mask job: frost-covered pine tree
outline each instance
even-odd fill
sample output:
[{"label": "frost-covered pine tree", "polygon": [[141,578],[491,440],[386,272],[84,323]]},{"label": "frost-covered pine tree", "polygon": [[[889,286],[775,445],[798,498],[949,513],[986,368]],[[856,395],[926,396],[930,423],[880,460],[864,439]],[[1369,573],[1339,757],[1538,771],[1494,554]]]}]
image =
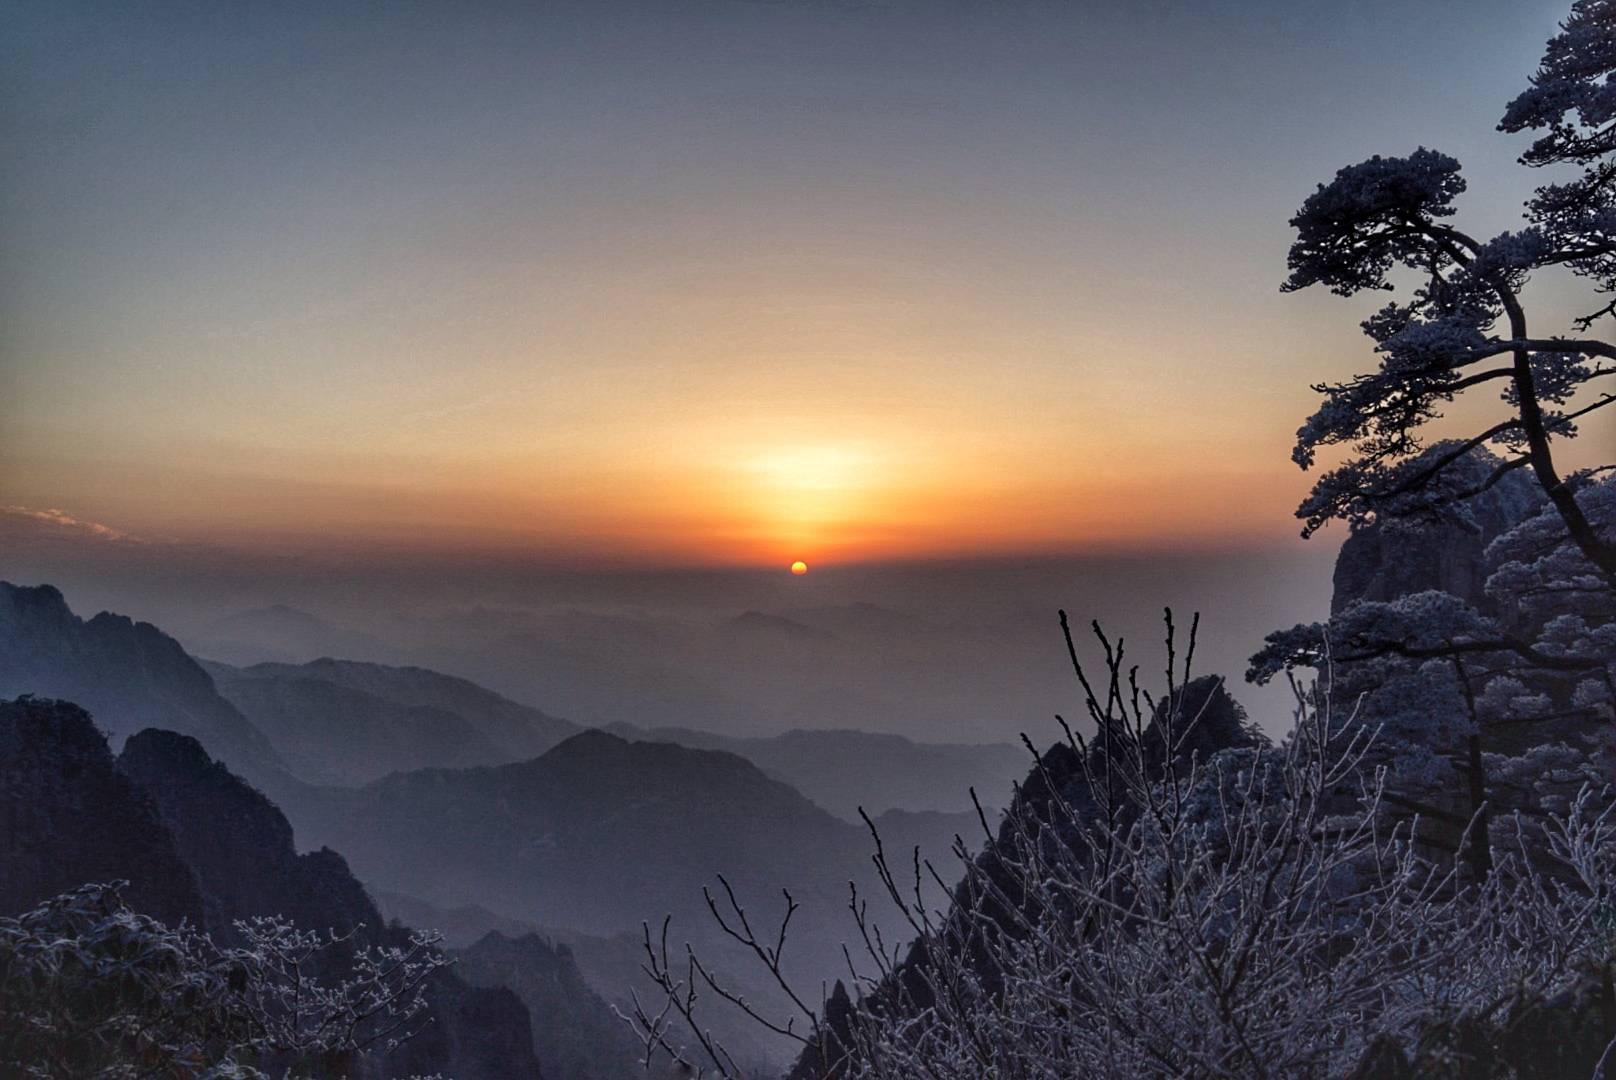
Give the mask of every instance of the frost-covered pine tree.
[{"label": "frost-covered pine tree", "polygon": [[[1323,447],[1347,446],[1346,460],[1323,475],[1298,510],[1308,536],[1334,518],[1358,527],[1440,521],[1468,524],[1466,503],[1525,469],[1542,492],[1543,510],[1490,545],[1487,591],[1496,615],[1477,612],[1456,597],[1433,592],[1350,606],[1326,622],[1272,634],[1247,676],[1261,682],[1292,666],[1317,666],[1328,642],[1336,663],[1325,675],[1338,697],[1363,698],[1359,722],[1381,729],[1380,754],[1389,771],[1388,800],[1459,836],[1470,820],[1471,861],[1480,875],[1490,867],[1488,813],[1562,800],[1577,779],[1596,773],[1607,749],[1616,640],[1616,505],[1608,466],[1563,474],[1553,458],[1556,443],[1576,436],[1578,420],[1613,403],[1616,348],[1590,333],[1616,314],[1615,300],[1573,321],[1578,336],[1534,336],[1525,290],[1533,271],[1563,266],[1604,294],[1616,291],[1616,87],[1616,2],[1577,0],[1525,92],[1507,107],[1501,130],[1542,132],[1521,160],[1530,167],[1572,163],[1582,171],[1575,179],[1542,187],[1527,205],[1527,228],[1482,239],[1454,224],[1457,197],[1466,189],[1457,160],[1424,147],[1405,158],[1376,158],[1345,168],[1307,199],[1295,218],[1286,291],[1321,284],[1344,296],[1411,285],[1406,300],[1387,304],[1362,324],[1380,360],[1376,371],[1317,388],[1325,401],[1300,429],[1293,459],[1309,470]],[[1457,395],[1495,387],[1502,405],[1495,422],[1463,438],[1428,443],[1425,429]]]},{"label": "frost-covered pine tree", "polygon": [[[1553,457],[1555,442],[1576,436],[1578,420],[1616,401],[1605,388],[1616,371],[1616,347],[1588,333],[1616,313],[1614,300],[1575,320],[1578,336],[1544,336],[1529,321],[1525,287],[1533,271],[1564,266],[1605,295],[1616,291],[1616,89],[1607,82],[1616,68],[1616,2],[1579,0],[1548,47],[1530,88],[1507,107],[1501,130],[1543,132],[1521,160],[1530,167],[1571,163],[1583,169],[1578,179],[1543,186],[1527,205],[1527,227],[1486,238],[1455,225],[1456,199],[1466,190],[1458,160],[1424,147],[1405,157],[1376,157],[1342,169],[1305,201],[1295,218],[1286,292],[1322,284],[1341,296],[1397,288],[1397,280],[1414,283],[1405,301],[1388,303],[1362,324],[1380,359],[1376,370],[1341,383],[1319,384],[1325,402],[1300,429],[1293,458],[1304,470],[1314,466],[1321,446],[1350,446],[1346,461],[1323,475],[1298,510],[1307,536],[1334,518],[1357,523],[1436,510],[1484,491],[1509,471],[1529,469],[1563,523],[1568,537],[1607,587],[1616,590],[1616,542],[1595,527],[1586,505],[1588,473],[1564,474]],[[1455,396],[1482,388],[1496,388],[1503,405],[1495,422],[1430,454],[1421,432]],[[1477,482],[1455,483],[1451,467],[1473,449],[1487,445],[1503,454],[1494,472]]]}]

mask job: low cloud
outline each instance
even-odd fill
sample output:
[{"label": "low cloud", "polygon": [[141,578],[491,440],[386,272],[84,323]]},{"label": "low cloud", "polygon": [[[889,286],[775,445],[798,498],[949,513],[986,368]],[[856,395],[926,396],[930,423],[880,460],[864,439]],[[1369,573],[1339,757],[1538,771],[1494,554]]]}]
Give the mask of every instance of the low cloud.
[{"label": "low cloud", "polygon": [[27,525],[31,523],[46,530],[109,541],[139,541],[136,537],[105,524],[78,518],[60,509],[52,508],[41,509],[15,505],[0,506],[0,515],[13,524]]}]

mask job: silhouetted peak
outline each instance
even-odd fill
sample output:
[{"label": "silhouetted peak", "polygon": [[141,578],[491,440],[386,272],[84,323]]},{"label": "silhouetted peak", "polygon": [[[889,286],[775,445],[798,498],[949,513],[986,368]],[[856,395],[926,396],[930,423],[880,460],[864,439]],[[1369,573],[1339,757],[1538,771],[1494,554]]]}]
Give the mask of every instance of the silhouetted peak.
[{"label": "silhouetted peak", "polygon": [[564,740],[544,755],[545,759],[558,760],[571,756],[587,756],[601,754],[614,754],[624,751],[631,745],[630,740],[598,728],[589,728]]},{"label": "silhouetted peak", "polygon": [[196,738],[171,731],[149,727],[129,737],[118,759],[118,768],[151,793],[171,826],[178,829],[180,822],[194,822],[217,816],[250,833],[254,850],[262,857],[272,861],[290,859],[294,853],[292,827],[282,812],[271,800],[212,757]]},{"label": "silhouetted peak", "polygon": [[1250,724],[1245,711],[1227,690],[1226,679],[1217,675],[1205,675],[1177,688],[1170,697],[1158,701],[1151,725],[1156,734],[1153,740],[1147,736],[1151,748],[1161,746],[1164,726],[1169,715],[1173,717],[1173,737],[1177,746],[1175,758],[1184,765],[1194,756],[1203,762],[1219,750],[1256,745],[1264,739]]},{"label": "silhouetted peak", "polygon": [[108,611],[101,611],[86,621],[86,625],[101,630],[114,629],[118,630],[155,629],[148,623],[138,623],[128,616]]},{"label": "silhouetted peak", "polygon": [[[1082,759],[1068,743],[1061,741],[1053,744],[1042,753],[1021,783],[1011,804],[1017,812],[1030,814],[1039,818],[1046,818],[1053,791],[1061,792],[1068,798],[1075,798],[1082,788],[1080,782],[1083,778]],[[1013,824],[1007,820],[1000,825],[1001,839],[1007,835]]]},{"label": "silhouetted peak", "polygon": [[137,620],[125,615],[103,610],[85,622],[86,629],[92,633],[106,637],[125,637],[138,644],[141,649],[159,654],[164,661],[173,664],[176,670],[182,671],[190,678],[203,680],[211,687],[211,676],[188,654],[177,640],[152,623]]},{"label": "silhouetted peak", "polygon": [[25,695],[13,701],[0,702],[0,762],[10,758],[60,755],[64,760],[91,761],[111,766],[112,757],[104,734],[98,729],[89,713],[75,703]]},{"label": "silhouetted peak", "polygon": [[0,581],[0,595],[14,606],[36,610],[57,608],[66,613],[67,607],[63,593],[56,587],[49,584],[42,584],[35,586],[24,586],[5,581]]},{"label": "silhouetted peak", "polygon": [[223,770],[223,766],[217,765],[200,742],[194,737],[176,732],[149,727],[131,736],[126,742],[120,760],[143,763],[154,760],[164,762],[167,768],[193,773],[201,773],[213,768]]},{"label": "silhouetted peak", "polygon": [[56,894],[89,881],[127,880],[126,900],[162,919],[202,921],[204,906],[195,877],[182,862],[151,798],[116,768],[105,739],[85,710],[69,702],[26,697],[0,703],[0,808],[0,913],[22,911]]},{"label": "silhouetted peak", "polygon": [[600,729],[589,729],[567,739],[532,762],[503,768],[518,768],[542,764],[549,767],[592,766],[604,769],[609,765],[614,772],[601,774],[603,780],[609,775],[616,775],[620,781],[642,776],[642,783],[660,785],[669,783],[671,777],[710,782],[736,782],[751,787],[763,786],[789,792],[792,799],[807,800],[787,785],[770,777],[747,758],[727,750],[690,748],[673,742],[633,741]]}]

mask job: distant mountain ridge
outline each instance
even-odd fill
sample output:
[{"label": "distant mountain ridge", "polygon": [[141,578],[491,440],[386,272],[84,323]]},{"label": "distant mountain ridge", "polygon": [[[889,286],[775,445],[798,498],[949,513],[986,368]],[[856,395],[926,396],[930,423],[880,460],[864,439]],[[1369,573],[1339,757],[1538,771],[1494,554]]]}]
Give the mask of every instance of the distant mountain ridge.
[{"label": "distant mountain ridge", "polygon": [[[323,658],[304,664],[261,663],[241,668],[203,660],[222,694],[271,738],[299,776],[313,783],[364,784],[392,772],[438,766],[455,768],[522,761],[538,756],[585,728],[509,699],[468,680],[422,668]],[[1028,766],[1025,750],[1011,744],[920,743],[898,735],[845,729],[793,730],[775,736],[733,737],[686,727],[641,728],[615,723],[604,729],[632,739],[723,751],[743,757],[844,819],[856,822],[859,806],[876,815],[894,809],[956,813],[967,810],[972,786],[987,807],[1002,807]]]},{"label": "distant mountain ridge", "polygon": [[[202,899],[214,923],[273,887],[261,874],[327,884],[281,888],[279,902],[297,907],[322,894],[334,912],[369,904],[352,880],[451,908],[475,903],[501,916],[576,934],[594,934],[610,944],[592,953],[593,977],[620,980],[600,989],[619,1002],[639,968],[622,935],[670,913],[685,935],[711,941],[715,933],[701,893],[724,873],[748,901],[773,909],[784,886],[805,906],[795,921],[789,965],[815,979],[838,968],[849,880],[869,892],[870,835],[740,754],[585,730],[463,680],[425,669],[328,659],[298,665],[262,664],[240,669],[195,661],[158,629],[112,615],[90,623],[117,630],[113,659],[148,648],[166,664],[96,664],[74,635],[81,624],[55,589],[10,589],[42,610],[12,621],[29,628],[1,639],[20,693],[75,686],[97,692],[108,713],[153,727],[177,728],[203,741],[153,731],[131,738],[126,757],[132,772],[154,761],[173,767],[144,773],[175,822],[211,813],[227,821],[258,821],[221,848],[205,837],[189,854],[213,882]],[[804,732],[739,748],[774,752],[832,773],[839,754],[849,775],[876,797],[857,800],[877,811],[876,799],[902,785],[867,771],[886,754],[937,753],[895,736]],[[890,851],[918,847],[942,860],[956,833],[981,838],[974,813],[890,812],[875,816]],[[258,772],[239,770],[273,798],[209,794],[215,782],[251,791],[209,758],[208,738],[229,740],[229,728],[211,729],[169,702],[230,720],[267,748],[271,763]],[[254,861],[256,850],[291,850],[289,818],[301,843],[338,849],[346,856],[321,879],[319,851],[287,864]],[[469,756],[494,753],[513,759],[501,764],[466,765]],[[59,638],[34,627],[67,626],[63,654],[52,650]],[[350,767],[362,761],[392,771],[378,779]]]},{"label": "distant mountain ridge", "polygon": [[238,612],[216,620],[202,628],[199,640],[204,647],[198,650],[213,658],[232,663],[250,664],[268,660],[298,664],[326,654],[373,659],[385,656],[388,650],[383,643],[366,633],[338,625],[311,613],[285,604],[272,604],[267,606]]},{"label": "distant mountain ridge", "polygon": [[417,666],[396,666],[324,657],[302,665],[259,664],[239,670],[247,677],[290,675],[316,679],[363,692],[402,705],[440,709],[458,715],[515,758],[534,757],[583,730],[582,726],[550,715],[537,708],[513,701],[470,680]]},{"label": "distant mountain ridge", "polygon": [[349,786],[366,783],[388,773],[420,767],[426,764],[467,765],[506,759],[484,735],[455,714],[439,709],[402,705],[322,680],[301,678],[245,678],[212,663],[208,664],[222,693],[271,738],[297,776],[311,783]]},{"label": "distant mountain ridge", "polygon": [[720,624],[720,629],[731,641],[744,642],[762,635],[781,637],[790,640],[809,640],[828,641],[835,640],[835,635],[829,631],[803,623],[788,617],[754,610],[748,610]]},{"label": "distant mountain ridge", "polygon": [[998,808],[1009,804],[1013,785],[1024,777],[1030,758],[1024,748],[1007,743],[920,743],[900,735],[848,729],[794,729],[774,736],[736,737],[679,727],[640,728],[617,723],[606,729],[630,738],[733,753],[755,763],[768,774],[782,780],[842,818],[855,822],[860,806],[873,816],[891,811],[962,813],[970,808],[969,790],[974,787],[984,806]]},{"label": "distant mountain ridge", "polygon": [[[842,970],[849,882],[857,880],[864,896],[879,888],[869,864],[873,843],[867,829],[836,817],[738,755],[665,743],[637,742],[592,729],[530,761],[493,767],[423,770],[394,774],[359,789],[326,790],[295,818],[301,835],[344,851],[357,873],[374,888],[452,910],[477,905],[496,917],[609,939],[671,915],[678,940],[702,943],[730,970],[745,970],[744,958],[718,934],[702,894],[725,876],[744,904],[774,920],[785,888],[799,905],[785,966],[811,985]],[[984,839],[974,814],[890,813],[874,819],[890,852],[920,851],[945,866],[956,834],[975,844]],[[638,963],[614,946],[596,957],[602,993],[619,1001],[639,978]]]},{"label": "distant mountain ridge", "polygon": [[[876,887],[869,872],[869,832],[836,817],[738,755],[665,743],[637,742],[590,729],[532,760],[506,765],[396,773],[360,788],[317,791],[294,816],[301,836],[345,851],[357,874],[378,891],[418,898],[435,908],[464,909],[476,904],[497,918],[609,940],[582,963],[604,997],[623,1003],[634,986],[645,997],[637,945],[622,936],[670,915],[679,941],[700,942],[725,970],[746,972],[744,957],[718,934],[702,895],[724,875],[751,909],[777,919],[784,887],[799,904],[786,967],[811,984],[839,970],[849,881],[858,878],[866,895]],[[904,851],[916,846],[944,862],[954,835],[979,828],[962,816],[894,814],[877,819],[890,849]],[[782,1061],[786,1050],[737,1024],[751,1054]],[[748,982],[747,993],[764,1008],[788,1007],[765,982]]]},{"label": "distant mountain ridge", "polygon": [[575,736],[537,758],[513,764],[462,769],[433,768],[393,774],[357,790],[332,792],[310,805],[306,833],[347,850],[362,874],[378,888],[414,895],[443,906],[473,903],[549,925],[610,933],[636,925],[649,914],[672,909],[701,914],[700,890],[722,872],[805,889],[837,885],[866,853],[863,833],[736,755],[662,743],[634,742],[593,729]]},{"label": "distant mountain ridge", "polygon": [[94,715],[97,724],[117,741],[147,726],[159,726],[197,737],[232,767],[259,782],[285,774],[287,768],[268,738],[219,693],[210,675],[171,637],[152,625],[105,611],[86,621],[72,612],[60,591],[51,585],[27,587],[0,581],[0,699],[26,694],[75,701]]},{"label": "distant mountain ridge", "polygon": [[324,658],[298,666],[266,662],[242,669],[206,660],[204,667],[213,675],[221,693],[267,734],[300,777],[314,784],[363,785],[392,772],[432,766],[464,766],[503,763],[534,757],[581,729],[575,725],[509,700],[468,681],[423,669]]}]

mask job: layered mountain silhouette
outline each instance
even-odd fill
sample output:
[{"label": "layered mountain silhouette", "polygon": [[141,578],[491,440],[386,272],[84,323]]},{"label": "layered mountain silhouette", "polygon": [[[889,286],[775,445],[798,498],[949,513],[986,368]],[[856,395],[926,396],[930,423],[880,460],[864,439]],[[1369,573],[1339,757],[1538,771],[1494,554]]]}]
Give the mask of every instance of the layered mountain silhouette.
[{"label": "layered mountain silhouette", "polygon": [[[203,660],[220,693],[268,737],[296,775],[310,783],[355,786],[398,771],[431,766],[460,767],[531,759],[584,729],[465,680],[426,669],[324,658],[304,664],[260,663],[243,668]],[[859,807],[874,815],[891,810],[964,812],[973,786],[987,806],[1003,806],[1028,763],[1024,749],[1008,744],[921,744],[901,736],[850,730],[793,730],[777,736],[742,738],[681,727],[642,728],[616,723],[606,729],[630,739],[725,751],[744,758],[843,818],[856,822]]]},{"label": "layered mountain silhouette", "polygon": [[388,651],[386,646],[371,635],[335,624],[314,614],[283,604],[273,605],[237,612],[209,623],[200,632],[207,643],[206,656],[233,663],[248,664],[269,660],[299,664],[323,656],[339,656],[372,659],[385,657]]},{"label": "layered mountain silhouette", "polygon": [[[721,935],[706,906],[704,887],[724,902],[718,879],[723,874],[758,925],[772,928],[784,909],[782,888],[798,903],[784,966],[802,985],[814,986],[842,971],[849,882],[857,880],[864,896],[874,892],[870,833],[825,811],[736,754],[636,741],[589,730],[529,762],[494,767],[419,770],[390,776],[359,789],[326,789],[305,806],[299,832],[345,851],[361,878],[378,890],[458,911],[458,916],[491,915],[487,929],[518,930],[504,920],[541,926],[576,949],[581,969],[603,997],[626,1008],[634,987],[646,1001],[654,991],[643,983],[638,927],[671,917],[673,941],[695,944],[753,1002],[783,1015],[787,1005],[743,950]],[[946,867],[955,834],[982,839],[975,815],[890,812],[874,820],[889,851],[907,853],[916,847]],[[788,1048],[737,1015],[713,1018],[733,1046],[777,1063]]]},{"label": "layered mountain silhouette", "polygon": [[72,701],[90,712],[115,743],[147,726],[158,726],[194,736],[237,771],[259,782],[284,774],[287,767],[265,735],[218,693],[211,677],[176,640],[150,624],[105,611],[86,621],[71,611],[59,590],[49,585],[23,587],[0,581],[0,698],[29,694]]},{"label": "layered mountain silhouette", "polygon": [[998,807],[1008,804],[1013,784],[1025,774],[1030,759],[1024,748],[1006,743],[976,744],[918,743],[898,735],[843,729],[791,730],[776,736],[747,738],[721,735],[687,728],[661,727],[644,730],[624,724],[607,729],[630,738],[729,752],[753,762],[770,775],[786,782],[821,806],[854,821],[859,807],[874,815],[891,810],[961,812],[969,808],[969,791],[974,787],[985,806]]},{"label": "layered mountain silhouette", "polygon": [[534,757],[581,730],[575,725],[505,698],[468,681],[424,669],[325,658],[300,665],[263,663],[244,668],[205,662],[221,693],[269,737],[298,776],[314,784],[360,785],[392,772],[434,765],[452,766],[503,763]]},{"label": "layered mountain silhouette", "polygon": [[[73,759],[100,763],[66,778],[14,782],[8,792],[48,792],[7,802],[6,904],[14,909],[92,879],[130,878],[132,900],[155,915],[219,929],[246,915],[272,912],[322,928],[382,924],[367,887],[471,913],[481,933],[458,938],[468,951],[497,930],[482,957],[532,1005],[576,977],[619,1006],[641,975],[637,928],[671,914],[681,939],[703,944],[732,973],[746,968],[712,923],[702,892],[723,874],[762,921],[777,919],[786,887],[800,904],[787,966],[811,983],[840,969],[849,881],[870,890],[868,829],[848,819],[866,803],[890,851],[918,847],[943,861],[956,833],[981,840],[975,813],[880,810],[883,803],[924,805],[928,791],[1008,783],[1007,748],[987,748],[998,782],[972,746],[933,747],[857,732],[796,732],[770,739],[728,739],[686,729],[637,740],[579,727],[465,681],[422,668],[329,659],[244,667],[197,661],[158,628],[115,615],[78,619],[54,587],[1,589],[0,684],[9,694],[79,695],[96,709],[45,724],[79,745],[30,750],[60,776]],[[540,1057],[592,1041],[593,1021],[557,1020],[559,1044],[534,1036]],[[845,816],[830,813],[785,780],[811,787]],[[444,1007],[479,1009],[462,984]],[[768,1001],[768,984],[740,984],[752,1000]],[[543,927],[542,947],[526,940],[529,924]],[[124,748],[116,760],[96,724]],[[758,1041],[750,1050],[777,1057],[779,1048]],[[493,1075],[456,1067],[457,1076]]]},{"label": "layered mountain silhouette", "polygon": [[[722,872],[739,882],[842,902],[845,884],[866,862],[870,846],[867,831],[838,818],[740,756],[655,742],[634,742],[606,732],[588,730],[530,761],[493,767],[420,770],[392,775],[353,791],[326,790],[308,803],[302,827],[307,834],[346,851],[363,877],[376,887],[448,906],[476,903],[501,913],[549,925],[612,933],[664,912],[705,921],[701,889]],[[943,851],[966,819],[953,815],[902,815],[879,818],[877,825],[891,828],[895,845],[920,843],[930,851]]]},{"label": "layered mountain silhouette", "polygon": [[[225,941],[232,939],[234,920],[259,915],[283,915],[303,927],[353,934],[353,945],[399,944],[408,931],[387,925],[340,855],[327,849],[299,856],[287,821],[269,800],[213,760],[193,737],[149,728],[132,736],[116,759],[88,713],[72,703],[24,697],[0,703],[0,910],[15,915],[77,884],[123,878],[131,883],[124,896],[135,909],[173,923],[184,919]],[[444,1072],[469,1080],[541,1076],[529,1016],[520,999],[507,988],[470,986],[449,968],[435,974],[426,991],[435,1021],[386,1058],[387,1075]]]}]

